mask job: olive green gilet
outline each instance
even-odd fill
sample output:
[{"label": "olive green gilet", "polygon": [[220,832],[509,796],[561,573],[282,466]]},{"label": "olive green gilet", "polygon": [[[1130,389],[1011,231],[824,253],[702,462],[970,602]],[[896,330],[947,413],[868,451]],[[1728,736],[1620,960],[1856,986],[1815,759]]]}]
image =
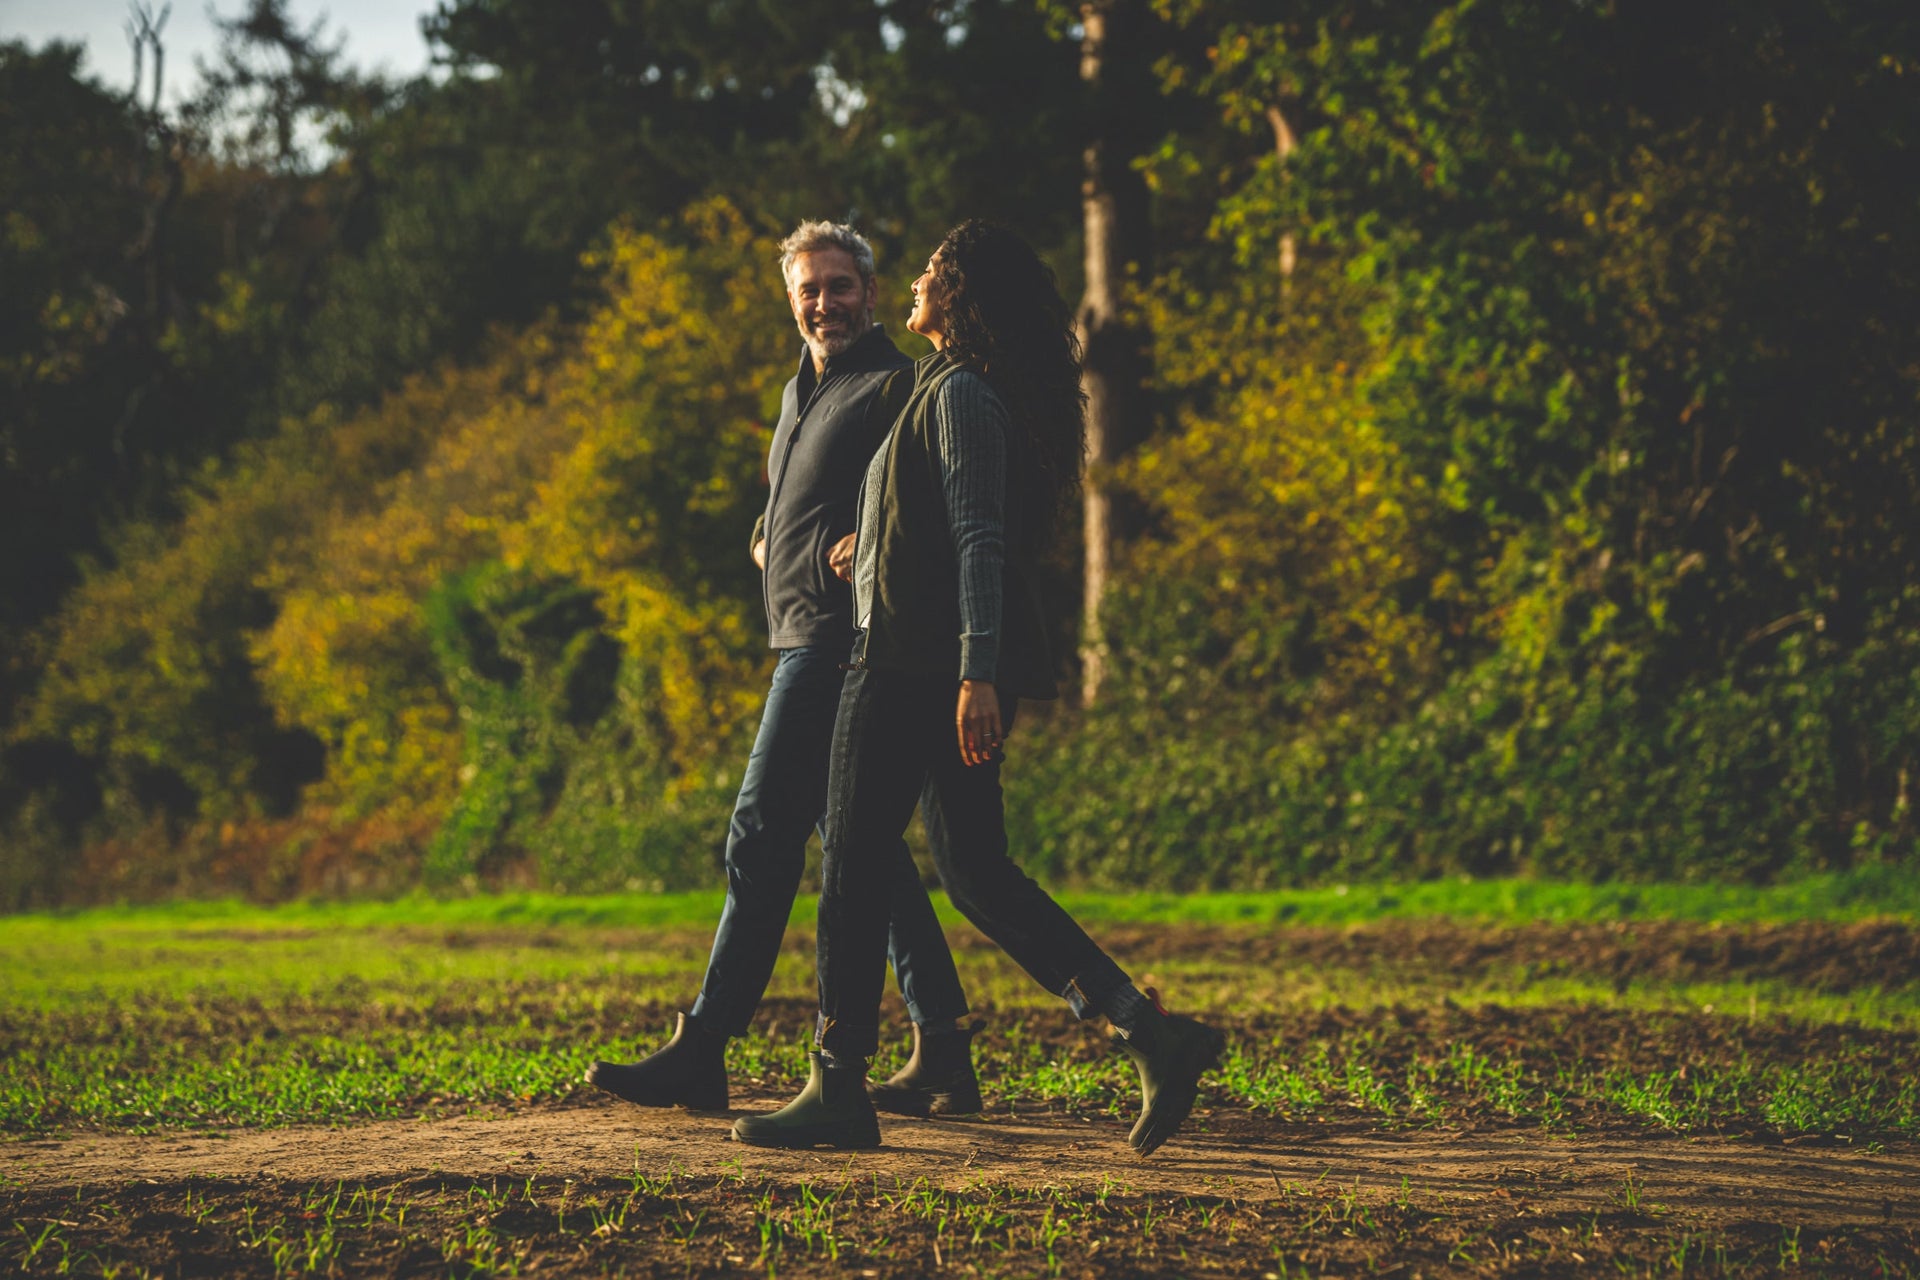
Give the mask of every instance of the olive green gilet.
[{"label": "olive green gilet", "polygon": [[[879,507],[874,589],[861,663],[871,668],[959,678],[960,648],[959,575],[938,467],[933,391],[962,366],[939,352],[916,363],[914,389],[882,448],[886,456]],[[1007,439],[1007,500],[1001,636],[995,686],[999,694],[1034,699],[1054,699],[1058,692],[1030,555],[1017,522],[1015,497],[1024,475],[1017,440]]]}]

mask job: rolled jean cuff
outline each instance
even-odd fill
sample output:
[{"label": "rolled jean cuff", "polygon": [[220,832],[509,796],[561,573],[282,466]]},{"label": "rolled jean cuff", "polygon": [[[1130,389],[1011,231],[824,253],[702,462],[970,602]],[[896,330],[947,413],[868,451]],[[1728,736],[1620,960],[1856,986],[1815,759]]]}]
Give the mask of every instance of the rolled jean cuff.
[{"label": "rolled jean cuff", "polygon": [[970,1015],[972,1011],[968,1003],[963,1000],[950,1009],[936,1005],[931,1009],[915,1005],[909,1007],[908,1011],[911,1021],[920,1026],[936,1025],[948,1022],[956,1022]]},{"label": "rolled jean cuff", "polygon": [[878,1044],[878,1024],[858,1026],[830,1018],[822,1011],[817,1016],[814,1041],[817,1048],[843,1063],[869,1059],[876,1053]]},{"label": "rolled jean cuff", "polygon": [[1059,994],[1066,1000],[1078,1020],[1089,1020],[1103,1017],[1110,997],[1121,988],[1132,985],[1128,975],[1108,959],[1105,964],[1069,980]]},{"label": "rolled jean cuff", "polygon": [[743,1015],[736,1013],[727,1017],[702,993],[695,1001],[688,1015],[689,1019],[713,1035],[734,1038],[745,1037],[751,1028],[753,1010],[749,1010]]}]

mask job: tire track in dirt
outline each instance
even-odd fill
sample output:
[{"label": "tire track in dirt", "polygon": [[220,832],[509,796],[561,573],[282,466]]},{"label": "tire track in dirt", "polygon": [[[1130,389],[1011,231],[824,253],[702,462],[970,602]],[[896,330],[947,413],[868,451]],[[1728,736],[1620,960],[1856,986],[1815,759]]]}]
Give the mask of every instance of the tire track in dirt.
[{"label": "tire track in dirt", "polygon": [[[733,1174],[789,1182],[827,1178],[927,1179],[942,1188],[1050,1186],[1126,1192],[1273,1199],[1289,1184],[1356,1185],[1371,1198],[1405,1193],[1417,1204],[1499,1200],[1553,1213],[1620,1209],[1631,1177],[1641,1205],[1711,1224],[1770,1222],[1825,1226],[1920,1223],[1920,1149],[1907,1142],[1883,1150],[1658,1134],[1549,1136],[1531,1128],[1392,1132],[1370,1127],[1293,1124],[1220,1111],[1202,1117],[1150,1161],[1131,1156],[1119,1121],[1004,1113],[973,1121],[886,1121],[883,1149],[866,1152],[783,1152],[742,1146],[728,1140],[729,1117],[596,1103],[427,1120],[217,1133],[91,1134],[0,1143],[0,1168],[9,1184],[25,1189],[214,1179],[312,1182],[400,1180],[436,1176],[464,1179],[620,1176],[637,1166],[655,1177],[671,1169],[698,1177]],[[772,1095],[743,1100],[748,1111],[779,1104]]]}]

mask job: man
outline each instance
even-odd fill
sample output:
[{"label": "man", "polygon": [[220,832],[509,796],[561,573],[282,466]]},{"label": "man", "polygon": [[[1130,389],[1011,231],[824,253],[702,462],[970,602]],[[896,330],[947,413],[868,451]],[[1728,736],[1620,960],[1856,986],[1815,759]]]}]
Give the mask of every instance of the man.
[{"label": "man", "polygon": [[[768,984],[801,876],[807,836],[824,818],[829,752],[843,676],[854,635],[849,577],[859,481],[912,387],[912,363],[873,320],[878,294],[872,251],[864,237],[845,225],[817,221],[802,223],[781,245],[781,266],[790,306],[805,347],[795,376],[786,386],[768,461],[769,498],[749,546],[761,570],[770,641],[779,658],[730,824],[726,853],[728,890],[700,994],[666,1046],[636,1064],[592,1063],[586,1081],[636,1104],[725,1111],[729,1097],[723,1054],[728,1037],[744,1034]],[[889,867],[889,957],[914,1023],[915,1051],[905,1070],[870,1088],[877,1108],[905,1114],[964,1114],[981,1108],[969,1044],[979,1025],[961,1026],[969,1009],[949,950],[912,858],[902,842]]]}]

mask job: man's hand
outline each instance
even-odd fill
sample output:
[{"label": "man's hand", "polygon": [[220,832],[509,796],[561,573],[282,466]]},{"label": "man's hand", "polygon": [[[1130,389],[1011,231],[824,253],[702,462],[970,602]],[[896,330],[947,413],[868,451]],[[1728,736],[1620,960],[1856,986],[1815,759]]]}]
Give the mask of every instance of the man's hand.
[{"label": "man's hand", "polygon": [[1002,727],[1000,708],[995,686],[988,681],[962,680],[958,697],[956,717],[960,753],[964,763],[970,766],[987,763],[1001,757]]},{"label": "man's hand", "polygon": [[852,582],[856,534],[850,533],[830,547],[827,557],[832,571],[843,581]]},{"label": "man's hand", "polygon": [[754,543],[751,552],[752,558],[759,569],[764,571],[766,567],[766,542],[763,537]]}]

